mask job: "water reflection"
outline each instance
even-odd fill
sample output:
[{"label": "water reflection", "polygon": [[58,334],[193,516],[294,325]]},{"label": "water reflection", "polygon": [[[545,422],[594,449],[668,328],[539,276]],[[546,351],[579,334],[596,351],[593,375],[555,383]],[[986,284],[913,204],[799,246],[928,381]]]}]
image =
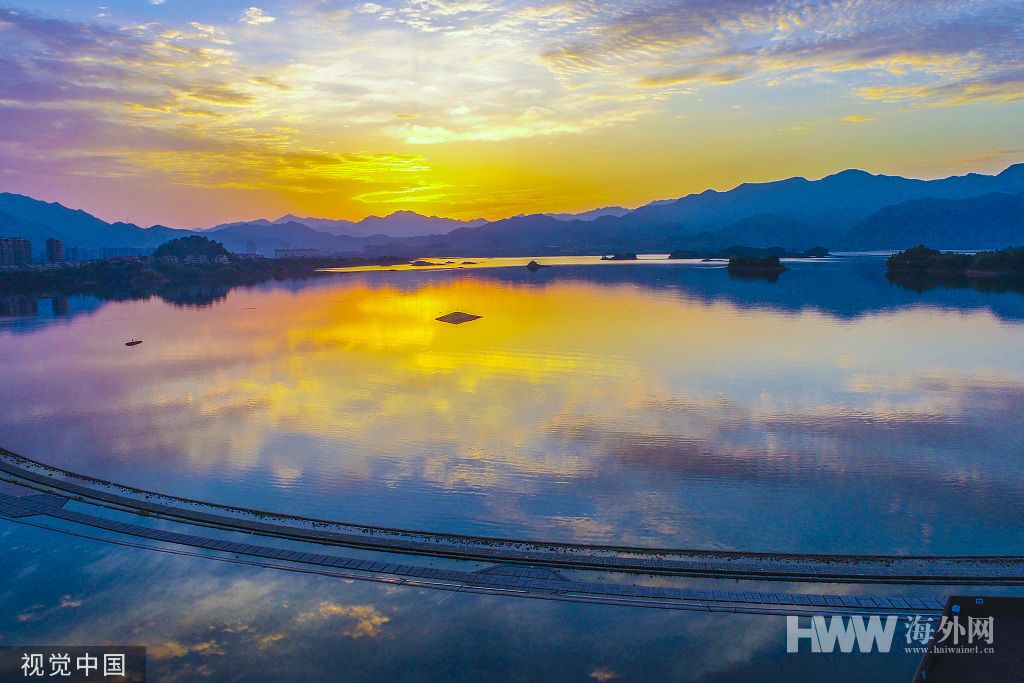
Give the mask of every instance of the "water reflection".
[{"label": "water reflection", "polygon": [[980,292],[989,292],[996,293],[1013,292],[1020,293],[1024,292],[1024,280],[1017,278],[991,277],[968,277],[962,274],[928,274],[906,273],[886,273],[887,280],[896,285],[921,293],[941,288],[971,289]]},{"label": "water reflection", "polygon": [[[766,279],[759,274],[727,273],[724,263],[644,258],[631,262],[600,262],[597,257],[539,257],[542,261],[557,268],[530,272],[521,266],[529,259],[482,259],[473,266],[441,265],[437,269],[405,266],[348,268],[335,270],[369,283],[399,283],[406,288],[439,280],[466,277],[542,287],[553,281],[577,280],[603,285],[630,284],[712,302],[725,300],[740,306],[794,311],[813,309],[834,316],[851,318],[922,304],[940,308],[984,310],[1004,319],[1024,320],[1024,296],[997,296],[1004,293],[1022,293],[1019,281],[978,278],[886,274],[883,258],[858,256],[832,259],[787,259],[788,272]],[[0,328],[18,330],[18,321],[4,318],[37,316],[47,318],[48,309],[65,316],[90,312],[106,301],[159,300],[183,306],[208,307],[224,300],[233,289],[297,291],[304,288],[322,286],[321,275],[302,279],[269,282],[258,286],[230,286],[213,283],[165,286],[157,290],[142,292],[120,290],[104,292],[101,296],[9,294],[0,299]]]},{"label": "water reflection", "polygon": [[780,271],[755,271],[729,271],[728,275],[730,279],[752,281],[760,281],[774,283],[778,281],[781,275]]},{"label": "water reflection", "polygon": [[859,681],[904,681],[912,675],[917,657],[896,648],[892,654],[785,654],[785,623],[782,617],[678,612],[447,593],[302,575],[110,546],[7,524],[0,529],[5,551],[0,561],[0,603],[0,640],[20,643],[137,644],[147,646],[149,679],[162,682],[335,680],[356,681],[474,681],[489,680],[646,681],[657,680],[750,683],[802,680]]},{"label": "water reflection", "polygon": [[[730,279],[723,268],[644,264],[452,271],[369,272],[235,290],[206,308],[178,307],[156,298],[83,307],[61,324],[7,325],[0,349],[9,370],[0,377],[0,394],[9,397],[0,424],[6,447],[73,469],[186,496],[389,525],[532,537],[772,550],[856,552],[1012,552],[1024,539],[1024,425],[1023,297],[959,290],[918,294],[886,283],[878,259],[796,264],[776,282]],[[457,310],[484,316],[461,326],[443,325],[433,318]],[[124,349],[127,336],[146,339],[140,347]]]}]

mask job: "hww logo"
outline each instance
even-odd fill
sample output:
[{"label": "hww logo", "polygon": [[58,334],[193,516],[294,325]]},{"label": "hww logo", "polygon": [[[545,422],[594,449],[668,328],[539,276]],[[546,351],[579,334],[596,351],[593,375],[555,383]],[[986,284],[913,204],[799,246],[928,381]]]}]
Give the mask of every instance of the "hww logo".
[{"label": "hww logo", "polygon": [[796,653],[800,651],[800,641],[807,639],[810,643],[810,652],[815,653],[830,653],[835,651],[837,644],[840,652],[845,653],[853,652],[855,646],[860,653],[871,652],[876,645],[879,653],[889,653],[898,620],[898,616],[887,616],[884,621],[878,616],[863,617],[817,616],[810,617],[810,626],[800,626],[801,617],[789,615],[787,619],[787,653]]}]

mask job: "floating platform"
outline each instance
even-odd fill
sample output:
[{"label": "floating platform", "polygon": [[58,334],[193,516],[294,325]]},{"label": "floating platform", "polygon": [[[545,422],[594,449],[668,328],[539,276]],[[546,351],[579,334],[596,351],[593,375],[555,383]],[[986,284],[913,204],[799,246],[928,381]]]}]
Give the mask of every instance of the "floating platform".
[{"label": "floating platform", "polygon": [[436,318],[435,320],[455,325],[457,325],[479,319],[483,316],[470,314],[460,311],[456,311]]}]

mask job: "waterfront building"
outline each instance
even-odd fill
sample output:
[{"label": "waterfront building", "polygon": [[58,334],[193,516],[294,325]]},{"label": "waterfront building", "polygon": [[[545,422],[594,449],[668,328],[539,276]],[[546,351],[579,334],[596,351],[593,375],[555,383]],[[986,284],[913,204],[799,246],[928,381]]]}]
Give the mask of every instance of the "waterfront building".
[{"label": "waterfront building", "polygon": [[0,267],[18,267],[32,264],[32,250],[31,243],[26,239],[15,237],[0,237]]},{"label": "waterfront building", "polygon": [[46,240],[46,261],[49,263],[63,263],[65,260],[64,249],[62,241],[54,238],[50,238]]},{"label": "waterfront building", "polygon": [[105,247],[100,250],[101,254],[101,258],[105,259],[122,258],[128,258],[132,257],[137,258],[151,255],[154,250],[152,248],[130,247]]},{"label": "waterfront building", "polygon": [[301,248],[287,248],[283,249],[275,249],[275,258],[316,258],[324,256],[324,254],[321,249]]}]

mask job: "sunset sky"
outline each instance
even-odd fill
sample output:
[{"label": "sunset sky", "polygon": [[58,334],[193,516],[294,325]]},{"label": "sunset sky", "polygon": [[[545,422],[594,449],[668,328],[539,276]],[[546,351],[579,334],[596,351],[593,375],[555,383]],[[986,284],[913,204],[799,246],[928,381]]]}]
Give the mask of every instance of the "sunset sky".
[{"label": "sunset sky", "polygon": [[108,0],[104,3],[17,0],[0,13],[0,189],[85,209],[105,219],[188,227],[291,213],[353,219],[405,209],[459,218],[497,218],[524,212],[581,210],[612,204],[631,206],[702,190],[798,175],[815,178],[849,167],[919,177],[936,177],[971,171],[995,172],[1024,159],[1024,15],[1020,0],[961,2],[899,0],[814,2],[696,1],[523,2],[424,0],[349,2],[326,0]]}]

